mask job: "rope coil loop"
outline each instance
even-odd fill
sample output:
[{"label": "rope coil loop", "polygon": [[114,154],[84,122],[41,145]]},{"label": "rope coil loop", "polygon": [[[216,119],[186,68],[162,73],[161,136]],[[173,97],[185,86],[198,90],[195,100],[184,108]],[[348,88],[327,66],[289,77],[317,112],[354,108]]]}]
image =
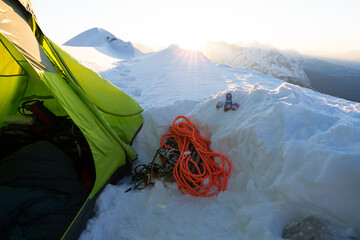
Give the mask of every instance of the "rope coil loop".
[{"label": "rope coil loop", "polygon": [[[212,152],[209,148],[210,142],[197,133],[194,126],[188,118],[184,116],[178,116],[169,128],[170,133],[163,135],[160,139],[160,147],[157,151],[152,161],[148,165],[142,164],[136,167],[133,179],[136,183],[135,189],[142,189],[149,185],[153,184],[152,178],[156,178],[163,177],[165,181],[172,182],[177,181],[179,190],[194,196],[210,197],[216,195],[221,191],[225,191],[227,184],[227,178],[231,171],[231,165],[229,160],[224,156],[218,153]],[[160,163],[154,162],[160,158]],[[181,119],[186,121],[176,122]]]},{"label": "rope coil loop", "polygon": [[[210,141],[207,140],[197,133],[191,121],[186,116],[178,116],[170,127],[170,134],[163,135],[160,140],[160,146],[168,149],[176,143],[176,147],[179,151],[180,155],[173,170],[173,176],[178,185],[180,191],[185,192],[193,196],[197,196],[208,197],[216,195],[221,191],[225,191],[227,184],[227,178],[231,171],[231,165],[229,160],[224,156],[218,153],[212,152],[209,148]],[[215,160],[221,160],[220,166]],[[186,121],[176,122],[181,119]]]}]

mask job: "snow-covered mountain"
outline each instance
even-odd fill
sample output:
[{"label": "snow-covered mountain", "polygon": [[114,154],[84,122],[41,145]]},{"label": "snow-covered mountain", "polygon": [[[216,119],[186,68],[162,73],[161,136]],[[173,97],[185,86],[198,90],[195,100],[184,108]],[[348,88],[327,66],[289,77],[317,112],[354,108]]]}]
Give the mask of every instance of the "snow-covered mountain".
[{"label": "snow-covered mountain", "polygon": [[142,53],[141,51],[135,48],[131,42],[126,42],[116,37],[112,34],[104,29],[98,28],[93,28],[88,30],[81,33],[63,44],[64,46],[79,47],[92,47],[106,55],[116,58],[126,59],[141,55]]},{"label": "snow-covered mountain", "polygon": [[144,44],[140,43],[133,43],[133,46],[140,50],[141,52],[146,53],[155,52],[156,50]]},{"label": "snow-covered mountain", "polygon": [[265,74],[273,76],[282,80],[302,86],[309,86],[310,82],[309,79],[301,66],[295,59],[289,58],[284,55],[277,49],[269,46],[261,45],[257,43],[254,43],[248,46],[242,46],[235,44],[230,44],[223,42],[206,42],[203,47],[202,51],[207,57],[213,61],[231,66],[236,68],[243,67],[249,68]]},{"label": "snow-covered mountain", "polygon": [[[224,90],[232,83],[231,81],[224,85],[226,79],[219,72],[218,64],[212,62],[199,52],[182,49],[176,45],[172,45],[167,48],[150,54],[146,54],[136,58],[121,61],[117,67],[101,73],[101,76],[112,81],[116,86],[127,89],[128,94],[138,100],[141,105],[146,108],[156,105],[168,106],[173,104],[178,100],[188,95],[189,91],[194,93],[185,98],[188,100],[196,100],[203,99],[213,92],[205,86],[209,85],[216,86],[219,91]],[[205,77],[207,79],[207,83],[202,82]]]},{"label": "snow-covered mountain", "polygon": [[[197,198],[181,193],[175,183],[165,183],[156,179],[154,186],[142,190],[125,192],[132,184],[124,180],[113,186],[107,186],[96,202],[96,215],[90,220],[80,239],[255,239],[281,240],[284,226],[312,215],[330,222],[331,227],[324,228],[325,234],[337,235],[330,239],[346,239],[346,229],[349,237],[358,237],[357,232],[360,227],[360,215],[356,214],[360,206],[360,110],[360,104],[329,96],[285,82],[274,77],[246,68],[233,68],[223,64],[214,63],[199,52],[186,50],[173,45],[161,51],[147,54],[129,59],[122,59],[110,64],[98,55],[90,62],[98,69],[106,69],[97,72],[138,101],[143,108],[144,125],[132,145],[140,157],[134,165],[151,162],[159,146],[159,138],[169,131],[169,127],[178,115],[188,116],[200,134],[211,142],[210,148],[228,157],[232,164],[227,190],[212,198]],[[232,100],[240,105],[237,110],[227,112],[216,108],[217,102],[225,102],[227,92],[232,94]],[[72,47],[65,50],[80,56],[79,47]]]}]

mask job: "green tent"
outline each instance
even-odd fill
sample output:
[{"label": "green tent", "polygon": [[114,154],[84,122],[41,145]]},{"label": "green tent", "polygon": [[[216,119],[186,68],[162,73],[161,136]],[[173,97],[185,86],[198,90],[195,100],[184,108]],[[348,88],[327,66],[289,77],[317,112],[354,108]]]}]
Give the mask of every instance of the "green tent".
[{"label": "green tent", "polygon": [[94,185],[84,204],[63,236],[64,239],[73,239],[77,237],[85,225],[94,204],[96,198],[107,182],[115,175],[120,172],[125,163],[126,159],[134,160],[138,156],[131,146],[134,137],[141,127],[143,119],[141,115],[142,109],[136,101],[91,70],[83,66],[44,35],[40,29],[29,0],[0,0],[0,127],[5,126],[4,119],[11,115],[17,114],[17,109],[25,101],[35,99],[44,101],[44,105],[57,116],[69,116],[83,133],[90,147],[95,167],[96,177]]}]

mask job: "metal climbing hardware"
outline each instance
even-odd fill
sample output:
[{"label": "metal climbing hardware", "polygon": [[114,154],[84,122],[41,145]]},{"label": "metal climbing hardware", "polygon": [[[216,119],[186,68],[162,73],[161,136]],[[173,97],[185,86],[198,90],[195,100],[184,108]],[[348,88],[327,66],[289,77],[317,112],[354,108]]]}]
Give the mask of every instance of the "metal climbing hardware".
[{"label": "metal climbing hardware", "polygon": [[[177,182],[179,190],[183,193],[187,193],[193,196],[197,196],[208,197],[213,196],[226,189],[227,183],[227,178],[231,171],[231,165],[229,160],[223,155],[210,151],[209,146],[210,141],[206,140],[196,132],[195,128],[188,118],[180,116],[174,119],[173,125],[169,127],[170,133],[162,136],[160,140],[160,147],[157,151],[152,161],[148,164],[142,164],[136,167],[133,178],[135,185],[134,189],[142,189],[149,185],[154,184],[153,179],[162,177],[165,182]],[[186,121],[177,122],[180,118]]]}]

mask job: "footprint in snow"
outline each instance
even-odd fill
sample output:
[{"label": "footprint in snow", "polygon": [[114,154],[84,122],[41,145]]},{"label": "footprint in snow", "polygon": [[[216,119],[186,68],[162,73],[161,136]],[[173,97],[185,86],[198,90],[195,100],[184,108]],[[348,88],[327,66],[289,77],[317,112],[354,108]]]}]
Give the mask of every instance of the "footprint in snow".
[{"label": "footprint in snow", "polygon": [[123,80],[128,81],[134,81],[137,79],[135,77],[131,76],[126,76],[126,74],[124,78],[123,76]]},{"label": "footprint in snow", "polygon": [[136,96],[137,97],[141,96],[142,90],[141,88],[136,88],[131,91],[132,95]]}]

